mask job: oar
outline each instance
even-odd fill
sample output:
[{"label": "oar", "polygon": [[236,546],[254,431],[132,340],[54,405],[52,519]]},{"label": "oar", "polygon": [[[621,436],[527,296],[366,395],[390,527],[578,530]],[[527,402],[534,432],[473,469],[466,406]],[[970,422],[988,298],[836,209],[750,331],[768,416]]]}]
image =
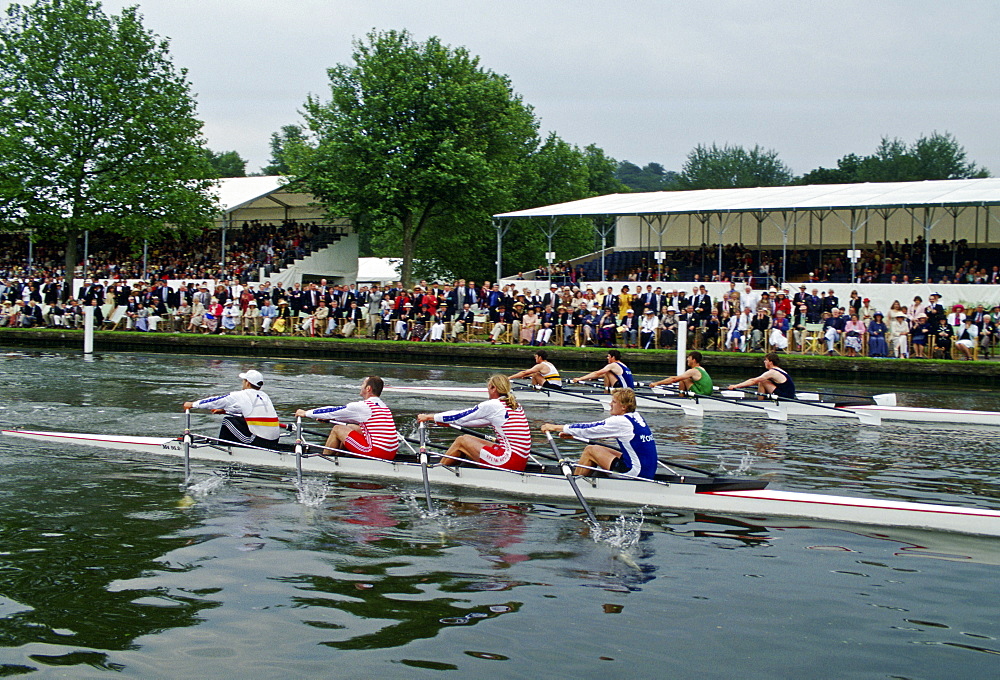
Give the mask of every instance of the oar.
[{"label": "oar", "polygon": [[[727,398],[723,396],[705,395],[694,392],[690,390],[681,390],[674,387],[673,391],[679,395],[683,395],[694,399],[697,404],[697,399],[706,399],[764,411],[768,417],[774,420],[784,422],[788,420],[787,411],[776,403],[766,402],[763,404],[751,404],[744,401]],[[649,399],[656,398],[643,395],[637,395],[637,397]],[[656,389],[663,389],[663,385],[656,388],[649,388],[656,394]]]},{"label": "oar", "polygon": [[[328,437],[329,433],[304,428],[300,428],[302,433],[309,434],[325,438]],[[290,424],[281,424],[280,427],[290,431],[295,432],[297,428],[296,429],[296,425]]]},{"label": "oar", "polygon": [[[665,462],[657,457],[657,463],[669,469],[668,465],[678,468],[698,473],[713,478],[717,476],[713,473],[700,468],[683,464],[677,463],[673,461]],[[609,447],[601,441],[588,439],[570,434],[569,437],[584,444]]]},{"label": "oar", "polygon": [[[636,392],[635,396],[639,399],[645,399],[653,401],[660,404],[683,410],[686,415],[696,417],[704,417],[704,410],[699,404],[683,403],[676,403],[655,398],[645,395],[640,394]],[[601,402],[606,410],[609,405],[605,402]],[[592,385],[592,383],[586,383],[584,384]],[[571,394],[573,392],[566,392]]]},{"label": "oar", "polygon": [[[492,442],[496,442],[497,440],[496,436],[488,434],[472,429],[452,423],[446,423],[447,426],[460,432],[482,439]],[[557,461],[560,459],[554,457],[550,454],[543,453],[534,450],[530,450],[529,453],[538,457],[550,460]]]},{"label": "oar", "polygon": [[562,458],[551,432],[546,432],[547,439],[554,455],[557,457],[560,469],[570,485],[573,491],[585,512],[591,524],[597,527],[597,520],[588,504],[582,494],[573,475],[573,471],[570,462]]},{"label": "oar", "polygon": [[[809,407],[830,410],[839,413],[848,413],[858,418],[861,424],[878,426],[881,425],[881,417],[876,413],[871,413],[817,403],[805,400],[795,399],[784,397],[777,397],[773,395],[764,395],[769,399],[773,400],[778,403],[783,401],[802,404]],[[750,394],[760,394],[742,389],[740,391]]]},{"label": "oar", "polygon": [[426,501],[429,513],[433,511],[428,473],[428,457],[426,449],[426,429],[425,425],[422,421],[418,426],[418,432],[419,448],[418,450]]}]

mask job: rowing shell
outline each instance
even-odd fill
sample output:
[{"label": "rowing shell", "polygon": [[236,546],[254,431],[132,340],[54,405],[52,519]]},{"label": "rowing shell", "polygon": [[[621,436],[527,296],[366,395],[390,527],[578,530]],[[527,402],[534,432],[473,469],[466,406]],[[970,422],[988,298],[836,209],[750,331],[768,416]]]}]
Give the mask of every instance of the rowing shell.
[{"label": "rowing shell", "polygon": [[[615,478],[580,479],[578,485],[586,500],[592,503],[662,507],[758,517],[791,517],[880,526],[893,526],[939,530],[1000,537],[1000,511],[994,510],[765,489],[766,481],[730,478],[662,476],[652,481]],[[573,490],[562,475],[547,468],[531,468],[523,474],[473,467],[447,468],[433,465],[428,471],[430,483],[525,496],[575,500]],[[178,438],[106,435],[18,430],[2,430],[4,435],[46,442],[51,445],[73,444],[183,458],[183,448]],[[420,484],[423,480],[419,463],[400,460],[390,462],[348,457],[333,458],[314,456],[301,459],[303,469],[314,473],[340,473],[351,476],[384,478]],[[294,455],[240,447],[204,446],[191,446],[190,454],[192,458],[228,464],[294,469],[297,463]]]},{"label": "rowing shell", "polygon": [[[838,406],[816,402],[820,407],[802,402],[778,401],[789,417],[841,417],[858,419],[858,412],[874,415],[886,420],[932,423],[965,424],[1000,426],[1000,412],[971,410],[904,407],[875,403]],[[767,416],[765,410],[748,408],[747,405],[761,405],[753,396],[748,397],[742,393],[726,391],[722,392],[728,399],[699,399],[681,396],[675,392],[653,389],[657,399],[643,398],[638,402],[640,410],[670,410],[680,413],[685,406],[697,404],[705,414]],[[525,389],[514,392],[518,401],[562,405],[593,406],[595,398],[605,405],[610,403],[610,395],[586,392],[577,393],[571,390],[541,390]],[[485,387],[386,386],[383,391],[400,395],[446,397],[461,399],[488,399]],[[696,409],[688,408],[686,413],[694,415]]]}]

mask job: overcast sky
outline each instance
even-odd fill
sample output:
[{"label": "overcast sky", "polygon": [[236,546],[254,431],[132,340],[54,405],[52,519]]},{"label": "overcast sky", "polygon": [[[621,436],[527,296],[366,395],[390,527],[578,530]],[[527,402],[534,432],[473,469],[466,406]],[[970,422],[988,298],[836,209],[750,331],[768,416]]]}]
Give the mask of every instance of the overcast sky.
[{"label": "overcast sky", "polygon": [[613,157],[642,165],[652,160],[677,170],[694,145],[716,143],[773,148],[798,175],[821,165],[831,167],[845,153],[870,154],[884,135],[911,141],[935,130],[953,132],[973,160],[1000,176],[1000,135],[996,131],[1000,99],[1000,40],[1000,3],[994,1],[867,0],[860,2],[634,0],[629,3],[576,1],[378,0],[105,0],[106,12],[138,3],[147,28],[170,40],[174,64],[188,69],[210,148],[217,151],[236,150],[249,161],[248,171],[256,171],[269,160],[269,136],[284,124],[300,122],[298,111],[309,92],[327,98],[326,68],[350,60],[352,41],[373,29],[408,29],[419,41],[436,34],[445,44],[467,47],[487,68],[509,76],[515,88],[534,109],[543,127],[580,146],[595,143]]}]

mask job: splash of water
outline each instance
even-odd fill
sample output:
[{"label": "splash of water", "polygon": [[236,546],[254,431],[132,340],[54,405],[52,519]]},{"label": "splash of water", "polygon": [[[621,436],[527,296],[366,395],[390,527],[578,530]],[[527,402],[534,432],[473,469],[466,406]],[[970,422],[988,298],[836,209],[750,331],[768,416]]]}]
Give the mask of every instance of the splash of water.
[{"label": "splash of water", "polygon": [[447,514],[438,504],[432,504],[432,509],[428,509],[425,498],[422,494],[418,496],[414,491],[404,494],[403,499],[412,513],[422,519],[439,519],[446,518]]},{"label": "splash of water", "polygon": [[640,508],[636,515],[619,515],[613,524],[607,525],[591,525],[591,534],[595,543],[607,545],[625,554],[638,543],[641,536],[641,531],[644,521],[644,509]]},{"label": "splash of water", "polygon": [[295,484],[297,492],[296,497],[297,502],[308,507],[318,507],[322,505],[327,497],[330,489],[328,481],[324,479],[319,481],[313,481],[303,480],[301,483],[297,482]]},{"label": "splash of water", "polygon": [[739,464],[732,470],[729,470],[725,463],[725,459],[723,455],[718,455],[718,466],[715,472],[719,474],[723,474],[730,473],[734,475],[744,475],[750,472],[756,460],[756,455],[748,449],[742,454]]},{"label": "splash of water", "polygon": [[223,474],[221,475],[211,475],[199,481],[191,483],[188,485],[186,490],[188,494],[196,498],[203,498],[215,492],[226,484],[229,478],[228,475]]}]

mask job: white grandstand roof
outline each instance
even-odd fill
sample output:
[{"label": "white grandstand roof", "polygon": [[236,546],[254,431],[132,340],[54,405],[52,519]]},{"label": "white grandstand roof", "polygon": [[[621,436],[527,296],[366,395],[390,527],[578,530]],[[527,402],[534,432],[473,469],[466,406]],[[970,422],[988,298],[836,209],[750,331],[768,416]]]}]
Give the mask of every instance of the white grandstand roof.
[{"label": "white grandstand roof", "polygon": [[652,215],[757,211],[768,212],[801,210],[860,209],[920,207],[1000,205],[1000,178],[908,182],[794,186],[614,194],[494,215],[498,218],[616,215]]},{"label": "white grandstand roof", "polygon": [[251,177],[225,178],[218,180],[216,191],[223,213],[229,213],[239,210],[259,208],[296,208],[309,206],[316,201],[311,194],[291,192],[286,188],[288,178],[281,176],[257,176]]}]

